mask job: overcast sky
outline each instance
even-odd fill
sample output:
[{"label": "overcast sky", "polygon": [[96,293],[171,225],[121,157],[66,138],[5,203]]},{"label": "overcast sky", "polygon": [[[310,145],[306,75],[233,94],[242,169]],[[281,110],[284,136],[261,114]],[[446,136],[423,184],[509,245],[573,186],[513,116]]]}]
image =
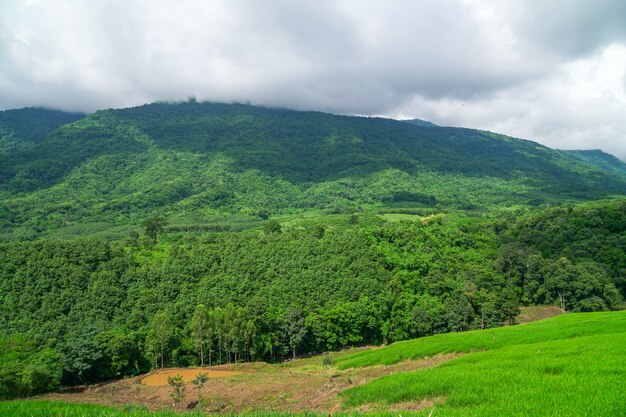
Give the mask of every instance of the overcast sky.
[{"label": "overcast sky", "polygon": [[110,107],[128,107],[158,100],[180,100],[194,95],[198,100],[232,101],[351,114],[427,119],[439,124],[486,129],[564,149],[601,148],[626,160],[626,0],[406,0],[373,1],[365,0],[228,0],[220,1],[198,0],[1,0],[0,5],[0,109],[34,106],[87,111]]}]

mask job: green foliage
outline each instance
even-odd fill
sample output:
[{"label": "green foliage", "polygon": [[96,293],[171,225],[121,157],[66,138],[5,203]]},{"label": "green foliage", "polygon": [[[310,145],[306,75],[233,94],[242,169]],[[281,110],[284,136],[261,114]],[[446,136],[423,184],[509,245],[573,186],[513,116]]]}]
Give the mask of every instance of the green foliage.
[{"label": "green foliage", "polygon": [[59,111],[40,108],[26,108],[17,110],[0,111],[0,157],[5,154],[14,154],[33,147],[38,143],[44,140],[46,136],[59,127],[65,124],[71,123],[84,117],[84,114],[76,113],[70,113]]},{"label": "green foliage", "polygon": [[193,385],[197,392],[198,402],[202,401],[202,396],[201,392],[204,385],[209,379],[209,376],[205,373],[200,373],[191,381]]},{"label": "green foliage", "polygon": [[170,354],[170,344],[174,336],[174,328],[168,313],[162,310],[157,312],[152,320],[151,325],[146,338],[146,348],[152,355],[153,359],[157,365],[160,363],[161,368],[163,368],[165,364],[165,358]]},{"label": "green foliage", "polygon": [[53,349],[43,346],[39,346],[35,343],[19,336],[0,336],[0,400],[4,400],[24,396],[39,394],[58,388],[61,382],[62,373],[61,356]]},{"label": "green foliage", "polygon": [[201,366],[204,366],[204,349],[207,344],[211,344],[214,330],[209,321],[209,315],[206,308],[203,304],[199,304],[196,308],[189,324],[189,329],[194,343],[199,351]]},{"label": "green foliage", "polygon": [[616,309],[623,307],[622,300],[626,294],[626,202],[623,198],[615,200],[549,209],[520,219],[503,235],[503,245],[499,261],[502,270],[509,280],[524,289],[522,297],[525,303],[550,303],[559,301],[562,296],[565,309],[576,311]]},{"label": "green foliage", "polygon": [[208,375],[205,373],[199,373],[196,377],[196,378],[192,380],[192,383],[199,389],[203,387],[204,383],[206,383],[209,379]]},{"label": "green foliage", "polygon": [[167,224],[167,222],[164,218],[157,215],[153,215],[142,223],[142,225],[147,236],[151,239],[153,244],[157,244],[157,238],[159,234],[163,233],[164,228]]},{"label": "green foliage", "polygon": [[[20,334],[57,355],[64,384],[87,383],[145,372],[152,366],[180,366],[283,359],[296,353],[304,354],[358,345],[377,344],[456,331],[468,338],[468,331],[496,327],[513,320],[521,304],[561,304],[571,311],[623,309],[625,205],[622,198],[570,207],[509,211],[482,216],[456,212],[427,212],[422,216],[404,208],[402,213],[359,213],[357,225],[349,225],[350,214],[281,218],[281,233],[265,234],[260,228],[238,233],[168,234],[155,245],[97,239],[51,240],[0,244],[0,327],[12,336]],[[27,394],[20,388],[10,388],[11,396]]]},{"label": "green foliage", "polygon": [[612,155],[606,153],[600,150],[562,150],[570,156],[573,156],[585,162],[621,176],[626,175],[626,162],[623,161]]},{"label": "green foliage", "polygon": [[306,335],[305,316],[301,310],[294,308],[290,308],[283,317],[281,327],[287,342],[288,347],[292,350],[294,360],[296,357],[296,349],[303,341]]},{"label": "green foliage", "polygon": [[279,223],[275,220],[271,220],[265,224],[264,229],[265,233],[270,234],[272,234],[281,233],[282,229],[280,223]]},{"label": "green foliage", "polygon": [[170,376],[167,380],[168,384],[172,389],[170,394],[175,404],[176,404],[183,400],[185,395],[184,388],[184,382],[181,375],[176,375],[174,376]]}]

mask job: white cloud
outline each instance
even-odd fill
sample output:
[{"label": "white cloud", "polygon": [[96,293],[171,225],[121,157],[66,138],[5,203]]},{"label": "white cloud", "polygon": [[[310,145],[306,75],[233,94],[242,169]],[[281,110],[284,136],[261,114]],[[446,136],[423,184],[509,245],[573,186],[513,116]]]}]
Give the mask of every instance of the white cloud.
[{"label": "white cloud", "polygon": [[441,124],[479,128],[533,140],[563,149],[578,149],[601,148],[626,160],[626,46],[611,44],[594,55],[564,64],[541,81],[517,85],[492,95],[487,99],[475,101],[445,98],[437,100],[429,100],[416,95],[411,102],[396,111],[396,117],[407,118],[417,114]]},{"label": "white cloud", "polygon": [[371,0],[308,1],[183,0],[176,2],[161,0],[62,0],[30,1],[6,0],[0,3],[0,108],[39,105],[74,110],[129,106],[162,99],[183,99],[193,95],[202,100],[235,101],[346,113],[432,118],[435,122],[494,130],[564,148],[602,148],[626,158],[626,132],[624,94],[626,31],[626,2],[619,0],[576,1],[452,0],[378,2]]}]

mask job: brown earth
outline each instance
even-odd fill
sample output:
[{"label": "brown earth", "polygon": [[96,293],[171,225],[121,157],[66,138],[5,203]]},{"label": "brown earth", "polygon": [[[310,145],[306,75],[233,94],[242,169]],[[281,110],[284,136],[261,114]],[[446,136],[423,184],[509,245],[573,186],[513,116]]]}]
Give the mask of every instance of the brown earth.
[{"label": "brown earth", "polygon": [[520,314],[516,318],[516,323],[526,323],[541,320],[566,313],[560,308],[555,306],[530,306],[526,307],[520,307]]},{"label": "brown earth", "polygon": [[[262,363],[214,366],[208,371],[215,375],[198,390],[189,381],[184,384],[185,397],[179,404],[173,405],[170,386],[148,386],[141,382],[154,375],[179,374],[194,378],[199,370],[206,373],[207,369],[170,369],[160,372],[87,387],[70,392],[50,394],[40,397],[44,399],[70,402],[93,403],[109,405],[140,404],[152,410],[195,408],[202,411],[228,413],[269,410],[291,412],[310,410],[320,412],[331,413],[342,409],[341,399],[337,394],[351,387],[359,385],[381,376],[399,372],[431,368],[459,355],[447,354],[424,359],[405,361],[397,364],[344,370],[322,365],[322,355],[275,365]],[[427,404],[407,404],[408,409],[427,406]],[[335,357],[341,354],[331,354]]]},{"label": "brown earth", "polygon": [[148,386],[168,386],[168,377],[181,376],[184,382],[188,383],[195,379],[201,373],[210,378],[217,378],[236,375],[243,373],[238,371],[234,371],[214,370],[206,368],[172,368],[168,369],[163,369],[151,373],[141,379],[141,384]]}]

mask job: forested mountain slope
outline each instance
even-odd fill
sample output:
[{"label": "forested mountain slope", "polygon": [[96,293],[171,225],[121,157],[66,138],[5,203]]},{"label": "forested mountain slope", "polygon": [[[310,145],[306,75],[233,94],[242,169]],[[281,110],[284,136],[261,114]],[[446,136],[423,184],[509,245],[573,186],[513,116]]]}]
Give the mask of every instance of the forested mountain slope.
[{"label": "forested mountain slope", "polygon": [[[237,216],[251,219],[312,211],[347,213],[383,207],[448,207],[464,209],[487,209],[503,205],[585,200],[626,193],[626,177],[622,170],[527,141],[470,129],[418,125],[387,119],[339,116],[316,112],[302,112],[238,104],[199,103],[192,101],[178,104],[158,103],[133,108],[99,111],[72,123],[64,124],[28,146],[7,147],[0,155],[0,240],[29,239],[45,236],[69,237],[113,230],[126,230],[156,210],[167,216],[171,224],[206,225],[218,218]],[[22,117],[21,132],[34,125],[32,109]],[[37,138],[49,131],[38,128]],[[67,115],[68,121],[76,120],[79,115]],[[0,112],[0,121],[10,112]],[[51,118],[44,110],[41,118]],[[48,129],[56,125],[42,122]]]},{"label": "forested mountain slope", "polygon": [[0,111],[0,155],[6,154],[29,148],[45,139],[47,135],[60,126],[70,123],[85,117],[85,115],[80,113],[71,113],[40,108],[24,108],[24,109]]},{"label": "forested mountain slope", "polygon": [[565,150],[564,152],[581,160],[587,163],[597,166],[597,167],[622,176],[626,175],[626,162],[625,162],[614,156],[606,153],[600,150]]}]

